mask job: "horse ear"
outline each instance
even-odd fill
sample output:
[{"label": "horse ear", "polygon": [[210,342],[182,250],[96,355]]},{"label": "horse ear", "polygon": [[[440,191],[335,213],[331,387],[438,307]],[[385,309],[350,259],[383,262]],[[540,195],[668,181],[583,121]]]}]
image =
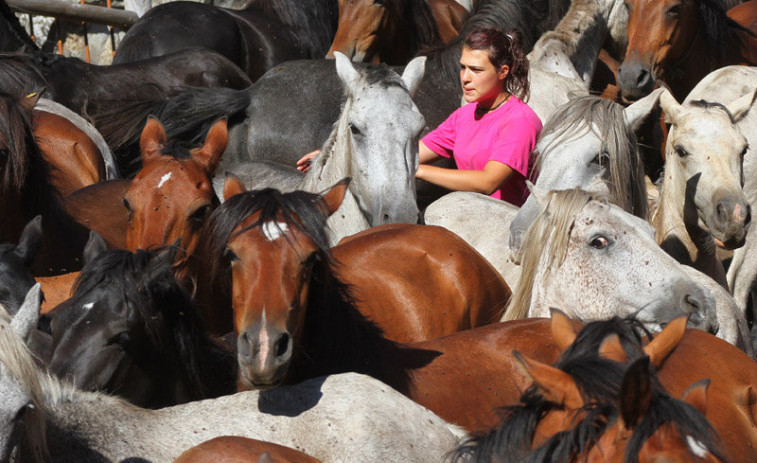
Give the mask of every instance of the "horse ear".
[{"label": "horse ear", "polygon": [[516,360],[515,365],[523,374],[531,379],[536,387],[546,400],[562,406],[569,410],[574,410],[580,408],[584,405],[583,399],[575,382],[569,374],[559,369],[531,359],[524,357],[516,351],[511,351]]},{"label": "horse ear", "polygon": [[105,241],[100,234],[94,231],[90,231],[89,237],[87,242],[83,251],[83,260],[85,264],[91,262],[99,255],[106,251],[108,247]]},{"label": "horse ear", "polygon": [[664,89],[660,88],[653,91],[648,95],[638,100],[624,109],[624,118],[628,126],[634,131],[638,130],[647,117],[655,108],[660,100],[660,96]]},{"label": "horse ear", "polygon": [[227,171],[225,174],[225,178],[223,192],[224,199],[225,201],[236,195],[243,193],[247,191],[246,187],[240,178],[231,172]]},{"label": "horse ear", "polygon": [[410,96],[414,96],[424,75],[426,58],[425,56],[419,56],[410,61],[405,68],[402,75],[402,79],[408,89]]},{"label": "horse ear", "polygon": [[661,107],[665,113],[667,119],[670,123],[674,124],[681,110],[682,106],[678,102],[667,89],[662,89],[664,90],[660,93],[659,102]]},{"label": "horse ear", "polygon": [[335,212],[340,207],[352,178],[347,177],[339,181],[326,192],[322,194],[323,200],[325,201],[328,211],[329,216]]},{"label": "horse ear", "polygon": [[601,358],[623,363],[628,362],[628,357],[617,334],[611,334],[604,339],[600,344],[598,353]]},{"label": "horse ear", "polygon": [[649,357],[641,357],[635,361],[629,366],[624,375],[621,386],[620,401],[619,407],[622,426],[628,429],[632,429],[637,426],[643,417],[647,414],[651,404],[653,394],[652,385],[652,381],[649,367],[650,363]]},{"label": "horse ear", "polygon": [[575,340],[577,336],[577,333],[569,316],[562,311],[556,308],[550,308],[551,322],[551,330],[556,345],[561,352],[567,349]]},{"label": "horse ear", "polygon": [[709,377],[704,379],[700,380],[690,386],[683,394],[682,400],[696,409],[704,415],[707,409],[707,393],[710,382]]},{"label": "horse ear", "polygon": [[666,359],[675,349],[679,344],[685,332],[686,326],[688,319],[687,315],[673,319],[668,325],[643,348],[645,354],[649,357],[652,364],[656,370],[660,370]]},{"label": "horse ear", "polygon": [[214,123],[208,132],[204,144],[200,149],[193,151],[192,158],[203,166],[207,174],[211,177],[214,173],[228,144],[228,134],[227,123],[225,119],[220,119]]},{"label": "horse ear", "polygon": [[757,97],[757,87],[756,89],[732,102],[726,106],[730,112],[732,116],[733,121],[737,122],[743,118],[748,112],[752,106],[754,102]]},{"label": "horse ear", "polygon": [[26,342],[31,334],[33,329],[37,327],[40,313],[41,295],[41,283],[38,282],[29,289],[21,306],[17,312],[13,317],[10,324],[14,332],[18,335]]},{"label": "horse ear", "polygon": [[21,259],[25,266],[30,266],[42,245],[43,236],[42,235],[42,215],[38,215],[27,223],[22,232],[19,242],[14,251],[15,254]]},{"label": "horse ear", "polygon": [[355,69],[350,59],[340,52],[334,52],[335,57],[337,74],[347,90],[351,92],[353,89],[357,88],[360,77],[359,73]]},{"label": "horse ear", "polygon": [[163,126],[157,118],[151,116],[148,119],[142,131],[140,138],[140,145],[141,155],[143,162],[155,156],[159,156],[164,145],[167,141],[165,131]]}]

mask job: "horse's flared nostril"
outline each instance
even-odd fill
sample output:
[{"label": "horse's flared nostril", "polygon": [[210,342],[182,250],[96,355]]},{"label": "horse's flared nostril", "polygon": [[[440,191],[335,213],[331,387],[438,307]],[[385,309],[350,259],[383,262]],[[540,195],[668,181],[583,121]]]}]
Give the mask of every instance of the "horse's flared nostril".
[{"label": "horse's flared nostril", "polygon": [[649,72],[645,70],[641,70],[638,75],[636,81],[638,87],[641,88],[645,87],[649,82],[650,78],[650,74]]},{"label": "horse's flared nostril", "polygon": [[703,309],[704,305],[702,301],[696,296],[691,294],[686,294],[684,297],[684,302],[688,310],[691,314],[690,320],[696,322],[700,322],[704,321]]},{"label": "horse's flared nostril", "polygon": [[277,340],[274,347],[274,353],[275,357],[281,357],[285,355],[289,350],[291,338],[287,333],[282,333]]}]

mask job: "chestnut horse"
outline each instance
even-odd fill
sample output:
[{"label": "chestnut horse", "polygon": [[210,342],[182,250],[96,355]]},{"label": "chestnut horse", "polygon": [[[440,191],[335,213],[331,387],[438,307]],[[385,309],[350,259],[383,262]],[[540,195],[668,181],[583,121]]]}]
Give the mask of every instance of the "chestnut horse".
[{"label": "chestnut horse", "polygon": [[628,44],[625,56],[618,73],[618,79],[623,98],[627,100],[635,100],[649,93],[659,81],[664,81],[678,101],[682,101],[700,80],[711,71],[729,64],[757,65],[757,27],[746,10],[754,11],[755,2],[735,7],[733,15],[730,9],[727,14],[721,3],[716,0],[693,0],[689,1],[669,0],[652,1],[640,0],[625,0],[629,11],[628,28]]},{"label": "chestnut horse", "polygon": [[[232,262],[232,299],[234,328],[240,336],[239,348],[250,352],[260,350],[263,361],[268,348],[288,350],[296,333],[286,329],[306,311],[318,311],[318,299],[310,300],[310,293],[317,294],[329,287],[331,279],[349,285],[359,313],[378,324],[387,338],[401,342],[410,342],[439,337],[461,330],[498,321],[511,292],[496,270],[460,238],[443,228],[393,224],[368,230],[333,248],[329,256],[327,243],[322,242],[327,229],[320,221],[335,211],[341,203],[349,181],[341,181],[325,195],[325,203],[320,204],[318,195],[300,193],[282,194],[273,189],[247,193],[240,180],[229,174],[223,191],[226,200],[208,226],[211,235],[206,251],[219,256],[225,252]],[[224,333],[232,317],[216,309],[208,326],[215,332]],[[211,275],[219,274],[219,268],[212,268]],[[270,346],[254,344],[262,343],[268,338]],[[281,290],[273,291],[275,287],[283,284]],[[323,215],[325,205],[329,214]]]},{"label": "chestnut horse", "polygon": [[464,7],[453,0],[389,0],[382,2],[376,2],[372,0],[339,0],[339,23],[334,40],[326,56],[333,59],[335,51],[341,52],[353,61],[405,65],[424,48],[441,45],[450,42],[458,36],[467,13]]},{"label": "chestnut horse", "polygon": [[241,461],[263,463],[319,463],[319,460],[302,452],[277,444],[239,436],[220,436],[192,447],[181,454],[173,463],[233,463]]}]

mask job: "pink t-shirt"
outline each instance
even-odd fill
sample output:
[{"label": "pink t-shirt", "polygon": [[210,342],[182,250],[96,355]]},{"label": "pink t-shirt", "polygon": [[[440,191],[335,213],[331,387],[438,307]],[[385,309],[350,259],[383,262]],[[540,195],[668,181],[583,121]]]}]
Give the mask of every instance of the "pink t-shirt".
[{"label": "pink t-shirt", "polygon": [[475,114],[477,104],[473,103],[465,105],[455,111],[440,125],[422,139],[423,143],[434,152],[445,157],[453,157],[459,170],[483,170],[488,161],[496,161],[507,165],[515,171],[512,177],[490,196],[503,200],[520,207],[529,195],[525,182],[529,174],[531,155],[542,127],[542,123],[534,111],[524,102],[514,96],[502,106],[480,117]]}]

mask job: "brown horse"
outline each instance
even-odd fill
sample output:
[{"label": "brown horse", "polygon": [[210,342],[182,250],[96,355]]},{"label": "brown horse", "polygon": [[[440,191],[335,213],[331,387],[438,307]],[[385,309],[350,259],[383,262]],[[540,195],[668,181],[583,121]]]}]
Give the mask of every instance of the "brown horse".
[{"label": "brown horse", "polygon": [[624,100],[635,100],[649,93],[658,81],[664,81],[678,101],[682,101],[695,85],[707,74],[713,70],[729,64],[757,65],[757,38],[754,17],[755,1],[735,7],[727,13],[717,0],[694,0],[690,1],[668,0],[653,1],[639,0],[625,0],[629,11],[627,52],[618,73],[619,84]]},{"label": "brown horse", "polygon": [[211,178],[226,147],[228,136],[226,122],[222,120],[216,122],[208,133],[204,144],[200,147],[189,148],[167,142],[164,128],[157,119],[149,118],[143,130],[140,141],[142,168],[133,179],[103,182],[78,191],[66,198],[66,208],[80,223],[101,234],[110,247],[124,248],[132,251],[173,244],[177,239],[182,239],[182,248],[191,253],[196,245],[200,229],[209,213],[218,201],[212,189]]},{"label": "brown horse", "polygon": [[[412,225],[378,227],[353,237],[332,249],[330,259],[318,238],[325,230],[296,226],[297,221],[304,219],[296,213],[321,213],[317,208],[287,209],[291,196],[275,193],[235,197],[245,193],[245,188],[234,176],[228,176],[223,195],[234,204],[257,201],[264,206],[259,212],[236,215],[232,204],[226,215],[236,222],[236,231],[228,230],[227,243],[219,244],[235,255],[239,263],[232,266],[235,331],[253,339],[284,327],[286,317],[294,301],[305,302],[314,286],[323,284],[322,275],[314,274],[311,261],[321,255],[333,273],[333,278],[350,286],[357,310],[380,327],[387,338],[403,343],[435,338],[461,330],[499,321],[511,292],[499,274],[484,258],[457,236],[443,228]],[[341,182],[325,198],[331,214],[340,204],[348,182]],[[279,203],[280,209],[276,210],[265,202]],[[291,280],[289,275],[300,275],[301,280]],[[289,333],[282,331],[280,335],[289,340]],[[247,332],[254,327],[264,332]],[[271,290],[282,283],[280,291]],[[280,245],[284,240],[292,246]],[[266,329],[266,321],[273,326]],[[296,198],[290,204],[297,205]],[[261,228],[250,226],[257,223]]]},{"label": "brown horse", "polygon": [[458,36],[467,13],[465,8],[453,0],[387,0],[383,1],[365,0],[339,0],[339,24],[334,40],[326,56],[332,59],[337,51],[344,54],[353,61],[405,65],[422,49],[451,42]]},{"label": "brown horse", "polygon": [[243,461],[253,463],[318,463],[320,460],[288,447],[272,443],[239,436],[221,436],[202,443],[185,451],[173,463],[234,463]]}]

